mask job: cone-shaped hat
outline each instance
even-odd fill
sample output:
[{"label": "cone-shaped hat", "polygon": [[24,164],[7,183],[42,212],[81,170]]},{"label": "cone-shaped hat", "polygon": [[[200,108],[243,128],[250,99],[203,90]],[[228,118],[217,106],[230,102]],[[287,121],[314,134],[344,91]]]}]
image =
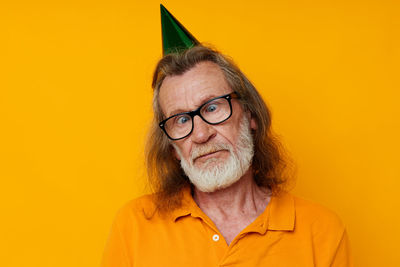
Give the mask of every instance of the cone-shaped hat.
[{"label": "cone-shaped hat", "polygon": [[200,43],[196,39],[176,18],[160,3],[162,31],[163,55],[166,55],[172,52],[178,51],[180,50],[189,48]]}]

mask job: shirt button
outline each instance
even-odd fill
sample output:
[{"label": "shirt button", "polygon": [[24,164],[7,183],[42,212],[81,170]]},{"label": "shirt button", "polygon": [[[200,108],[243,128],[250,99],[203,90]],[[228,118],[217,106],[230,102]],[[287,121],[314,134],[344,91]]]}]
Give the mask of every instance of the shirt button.
[{"label": "shirt button", "polygon": [[215,236],[214,234],[212,238],[215,242],[219,240],[219,235],[215,234]]}]

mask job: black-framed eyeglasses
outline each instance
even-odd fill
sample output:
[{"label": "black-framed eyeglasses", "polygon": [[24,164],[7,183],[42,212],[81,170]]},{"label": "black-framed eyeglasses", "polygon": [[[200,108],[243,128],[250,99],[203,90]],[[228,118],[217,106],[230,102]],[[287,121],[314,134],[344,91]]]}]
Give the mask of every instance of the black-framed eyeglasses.
[{"label": "black-framed eyeglasses", "polygon": [[227,120],[231,117],[232,113],[232,108],[231,99],[236,98],[240,98],[239,94],[233,91],[232,93],[213,98],[204,103],[200,107],[193,111],[185,112],[176,114],[164,120],[159,123],[160,128],[164,131],[168,138],[172,140],[177,140],[182,139],[188,136],[192,133],[194,126],[194,116],[198,115],[202,120],[209,124],[214,125],[221,123]]}]

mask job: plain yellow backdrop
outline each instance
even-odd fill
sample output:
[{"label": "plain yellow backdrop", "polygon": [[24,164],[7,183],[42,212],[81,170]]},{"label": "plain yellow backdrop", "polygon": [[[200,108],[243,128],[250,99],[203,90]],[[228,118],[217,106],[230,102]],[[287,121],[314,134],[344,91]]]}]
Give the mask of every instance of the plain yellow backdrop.
[{"label": "plain yellow backdrop", "polygon": [[[0,204],[0,267],[28,267],[98,266],[112,220],[118,208],[129,199],[146,193],[143,151],[145,137],[151,116],[151,73],[161,54],[161,39],[159,1],[9,1],[0,2]],[[233,58],[255,84],[272,109],[274,129],[281,137],[298,168],[294,193],[321,203],[337,212],[348,227],[357,266],[400,266],[399,246],[400,238],[399,194],[400,180],[399,68],[400,56],[400,6],[398,1],[297,1],[293,0],[257,1],[171,1],[162,2],[199,40],[210,43]]]}]

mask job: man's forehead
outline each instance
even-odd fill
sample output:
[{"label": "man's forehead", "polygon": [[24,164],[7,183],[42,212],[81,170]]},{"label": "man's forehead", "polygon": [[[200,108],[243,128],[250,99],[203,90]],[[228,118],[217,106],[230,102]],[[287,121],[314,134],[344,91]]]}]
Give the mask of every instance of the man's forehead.
[{"label": "man's forehead", "polygon": [[183,74],[174,76],[169,76],[165,78],[160,88],[159,97],[159,101],[164,114],[168,116],[178,113],[194,109],[209,99],[231,92],[231,90],[225,79],[225,77],[219,66],[211,62],[202,62],[197,65]]},{"label": "man's forehead", "polygon": [[185,85],[185,83],[192,83],[202,81],[202,79],[209,79],[207,78],[217,79],[221,80],[225,78],[223,72],[219,66],[215,63],[208,61],[205,61],[198,63],[183,73],[179,75],[174,75],[166,76],[163,82],[161,87],[165,87],[171,83],[178,86],[182,84]]}]

